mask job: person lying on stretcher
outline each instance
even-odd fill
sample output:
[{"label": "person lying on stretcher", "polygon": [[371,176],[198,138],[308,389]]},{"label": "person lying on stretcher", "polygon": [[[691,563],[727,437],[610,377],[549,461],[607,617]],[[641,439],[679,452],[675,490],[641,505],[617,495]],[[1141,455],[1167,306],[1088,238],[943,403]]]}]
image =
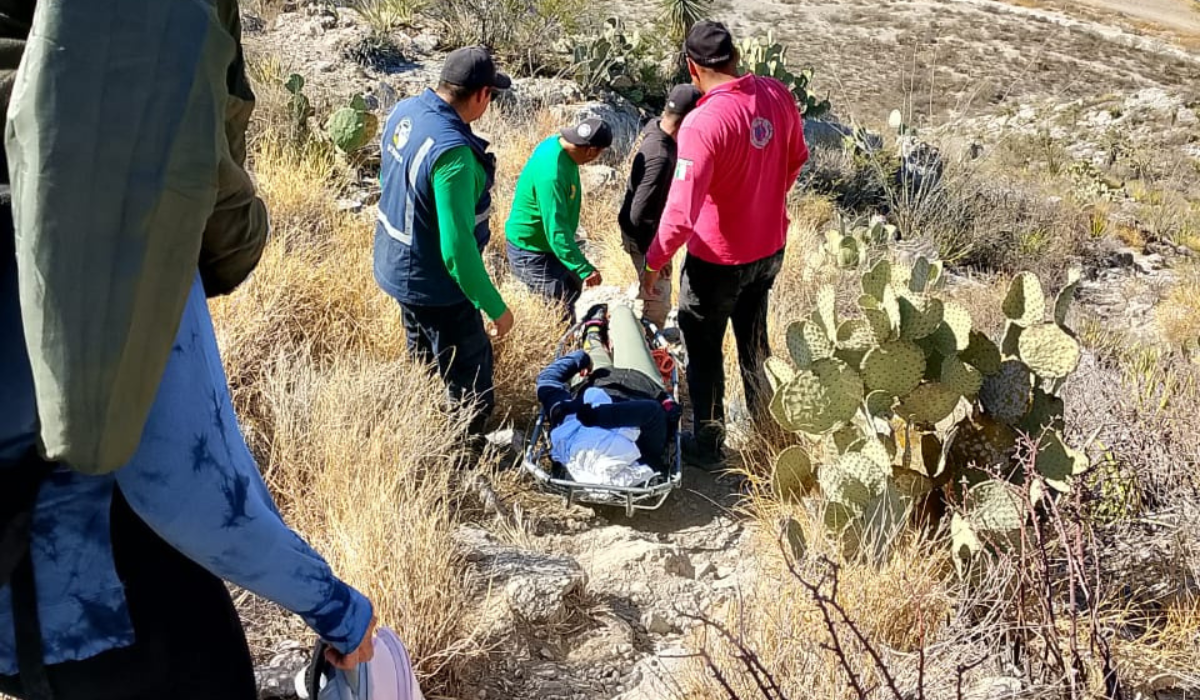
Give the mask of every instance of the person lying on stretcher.
[{"label": "person lying on stretcher", "polygon": [[646,342],[642,327],[628,306],[615,306],[610,319],[607,304],[594,306],[585,317],[582,349],[558,358],[537,376],[537,397],[545,413],[550,434],[552,460],[564,466],[575,481],[627,487],[644,485],[659,473],[667,473],[663,455],[678,426],[681,410],[667,391]]}]

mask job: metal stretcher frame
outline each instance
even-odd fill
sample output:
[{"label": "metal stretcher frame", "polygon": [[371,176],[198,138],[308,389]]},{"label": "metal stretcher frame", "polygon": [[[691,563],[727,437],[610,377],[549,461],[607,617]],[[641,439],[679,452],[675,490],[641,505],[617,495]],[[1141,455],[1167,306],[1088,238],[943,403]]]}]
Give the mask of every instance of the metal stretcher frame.
[{"label": "metal stretcher frame", "polygon": [[[652,511],[661,507],[670,493],[682,484],[680,432],[677,425],[674,436],[668,447],[668,474],[658,483],[642,487],[629,487],[581,482],[570,479],[555,478],[540,465],[550,459],[550,440],[546,412],[540,409],[524,453],[523,467],[546,491],[562,495],[569,506],[576,503],[624,507],[627,516],[632,517],[636,511]],[[650,334],[658,346],[667,348],[673,360],[669,393],[677,403],[680,359],[654,327],[643,320],[642,325],[645,333]],[[555,352],[555,359],[562,357],[569,341],[581,339],[582,321],[569,329],[560,339]]]}]

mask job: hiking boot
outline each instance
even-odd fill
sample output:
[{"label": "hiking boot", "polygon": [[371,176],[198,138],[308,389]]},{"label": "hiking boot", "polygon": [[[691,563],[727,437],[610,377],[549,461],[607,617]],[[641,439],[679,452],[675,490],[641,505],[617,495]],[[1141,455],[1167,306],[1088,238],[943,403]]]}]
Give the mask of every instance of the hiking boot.
[{"label": "hiking boot", "polygon": [[726,457],[720,442],[702,439],[691,433],[686,432],[681,435],[681,454],[683,461],[692,466],[705,471],[718,471],[724,469]]}]

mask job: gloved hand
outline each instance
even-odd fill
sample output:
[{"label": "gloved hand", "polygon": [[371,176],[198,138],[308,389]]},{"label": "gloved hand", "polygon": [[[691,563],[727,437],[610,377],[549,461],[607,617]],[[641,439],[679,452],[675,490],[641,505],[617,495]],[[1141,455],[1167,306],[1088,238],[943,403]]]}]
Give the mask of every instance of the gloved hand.
[{"label": "gloved hand", "polygon": [[571,400],[560,401],[552,406],[549,411],[548,415],[551,425],[559,425],[566,417],[579,411],[580,407],[584,405],[581,398],[576,398]]},{"label": "gloved hand", "polygon": [[582,402],[577,411],[576,416],[582,425],[589,427],[595,426],[597,419],[597,411],[595,407]]},{"label": "gloved hand", "polygon": [[668,397],[662,401],[662,405],[667,414],[669,424],[673,425],[678,423],[682,416],[682,407],[670,397]]}]

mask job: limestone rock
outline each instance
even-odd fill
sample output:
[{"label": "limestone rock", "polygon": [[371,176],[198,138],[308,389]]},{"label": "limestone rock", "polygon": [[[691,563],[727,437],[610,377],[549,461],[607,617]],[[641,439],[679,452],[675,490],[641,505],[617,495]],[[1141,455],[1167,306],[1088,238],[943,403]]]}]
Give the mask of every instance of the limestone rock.
[{"label": "limestone rock", "polygon": [[583,590],[586,583],[586,575],[578,563],[572,558],[545,553],[524,550],[498,542],[485,531],[470,527],[461,527],[455,532],[454,539],[468,562],[472,564],[483,580],[484,584],[502,592],[502,596],[513,615],[522,620],[533,623],[545,623],[560,619],[565,615],[568,596]]}]

